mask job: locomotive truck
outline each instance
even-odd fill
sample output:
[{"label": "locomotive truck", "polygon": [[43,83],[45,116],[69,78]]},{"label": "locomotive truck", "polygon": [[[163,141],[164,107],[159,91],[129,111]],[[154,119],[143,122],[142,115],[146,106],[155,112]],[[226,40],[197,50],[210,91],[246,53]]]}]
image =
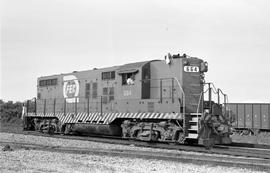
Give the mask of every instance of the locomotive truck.
[{"label": "locomotive truck", "polygon": [[[198,143],[207,146],[211,146],[214,144],[226,144],[231,143],[230,134],[230,127],[224,116],[222,110],[224,105],[212,101],[212,88],[210,83],[205,83],[205,74],[208,70],[208,64],[201,59],[179,54],[173,55],[169,54],[165,56],[165,60],[155,60],[140,62],[130,63],[118,66],[84,71],[75,71],[71,73],[40,77],[37,79],[37,97],[26,102],[26,112],[24,116],[24,130],[36,130],[42,132],[68,134],[72,133],[85,134],[96,134],[108,136],[115,136],[139,140],[159,142],[188,143]],[[29,109],[32,102],[34,109]],[[208,100],[204,99],[207,93]],[[218,92],[218,98],[222,95]],[[208,87],[207,91],[203,90]]]}]

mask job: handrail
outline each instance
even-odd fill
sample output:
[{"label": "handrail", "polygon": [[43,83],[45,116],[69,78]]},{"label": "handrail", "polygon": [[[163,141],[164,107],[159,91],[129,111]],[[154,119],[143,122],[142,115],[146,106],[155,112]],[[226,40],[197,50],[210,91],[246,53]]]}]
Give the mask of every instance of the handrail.
[{"label": "handrail", "polygon": [[[199,116],[198,115],[199,114],[199,106],[201,101],[201,97],[202,97],[202,95],[204,92],[202,92],[200,93],[199,102],[198,102],[197,111],[196,110],[197,120],[198,120],[198,130],[197,130],[197,134],[199,132]],[[203,111],[203,110],[202,110]],[[203,112],[202,113],[203,113]]]},{"label": "handrail", "polygon": [[[198,104],[196,113],[198,114],[199,112],[199,107],[201,100],[202,94],[207,92],[208,91],[210,90],[208,88],[207,90],[200,93],[200,96]],[[202,113],[203,113],[203,112],[202,111]]]},{"label": "handrail", "polygon": [[213,87],[210,87],[213,91],[214,94],[217,94],[218,98],[217,97],[218,101],[218,104],[220,104],[220,92],[223,96],[224,100],[223,102],[224,106],[224,110],[225,110],[224,114],[226,114],[226,109],[228,101],[228,95],[223,92],[220,88],[216,89],[215,85],[212,83],[207,83]]},{"label": "handrail", "polygon": [[22,115],[23,117],[24,112],[27,116],[29,112],[29,102],[30,102],[34,101],[35,105],[35,107],[34,111],[35,109],[34,113],[37,114],[37,109],[36,104],[37,106],[37,101],[36,97],[31,98],[33,99],[23,101],[23,106],[22,104],[23,110],[22,111]]},{"label": "handrail", "polygon": [[[65,99],[66,98],[61,98],[53,97],[55,98],[38,99],[36,105],[36,106],[41,104],[39,103],[43,103],[43,113],[47,112],[48,109],[47,106],[51,105],[54,113],[56,110],[55,106],[60,104],[63,105],[63,110],[64,114],[66,114],[67,104],[66,106]],[[177,95],[182,95],[182,99],[183,103],[180,102],[180,109],[182,105],[183,107],[183,109],[178,113],[183,113],[183,116],[185,116],[186,110],[186,96],[184,91],[179,80],[178,81],[177,77],[172,77],[174,78],[162,78],[162,80],[169,80],[169,79],[174,81],[174,80],[176,81],[179,88],[179,92],[177,92]],[[77,102],[77,96],[74,103],[75,109],[75,114],[77,114],[78,110],[77,111],[77,106],[80,104],[87,104],[87,112],[89,112],[89,102],[90,104],[92,103],[92,99],[83,97],[78,97],[79,98],[85,98],[79,103]],[[102,99],[102,95],[100,95],[99,97],[98,95],[98,99],[93,99],[94,102],[96,103],[100,102],[101,104],[101,116],[103,111],[102,104],[103,100]],[[61,102],[58,102],[58,100],[61,100]],[[153,79],[149,79],[147,80],[151,80]],[[134,98],[134,100],[136,99],[138,98]],[[46,105],[45,107],[44,102]],[[175,86],[176,88],[178,87],[176,86]],[[174,92],[173,90],[172,92]],[[62,102],[63,100],[64,102]],[[46,101],[47,103],[45,103]],[[100,100],[99,98],[100,97]]]},{"label": "handrail", "polygon": [[175,77],[173,78],[176,80],[178,85],[180,89],[183,94],[183,113],[185,116],[185,94],[183,88],[182,88],[180,83],[178,79]]},{"label": "handrail", "polygon": [[[182,88],[180,83],[178,79],[175,77],[174,78],[176,81],[179,87],[183,94],[183,129],[186,129],[185,112],[185,94],[183,88]],[[180,106],[180,114],[181,112],[181,104]]]},{"label": "handrail", "polygon": [[[198,121],[199,119],[198,115],[199,113],[199,107],[201,103],[202,95],[208,91],[210,90],[208,88],[206,91],[202,91],[200,94],[200,95],[197,108],[196,112],[197,116]],[[203,108],[202,110],[202,115],[203,113]],[[198,127],[199,125],[201,123],[198,123]],[[199,129],[199,127],[197,131],[198,133]]]}]

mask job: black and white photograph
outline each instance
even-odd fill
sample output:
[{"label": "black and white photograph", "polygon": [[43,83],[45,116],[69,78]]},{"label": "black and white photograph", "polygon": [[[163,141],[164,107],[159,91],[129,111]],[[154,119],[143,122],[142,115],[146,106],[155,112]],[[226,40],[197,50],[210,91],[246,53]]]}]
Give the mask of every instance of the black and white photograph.
[{"label": "black and white photograph", "polygon": [[270,0],[172,0],[168,1],[162,0],[1,0],[0,5],[1,22],[0,97],[0,172],[9,173],[173,173],[266,173],[270,171]]}]

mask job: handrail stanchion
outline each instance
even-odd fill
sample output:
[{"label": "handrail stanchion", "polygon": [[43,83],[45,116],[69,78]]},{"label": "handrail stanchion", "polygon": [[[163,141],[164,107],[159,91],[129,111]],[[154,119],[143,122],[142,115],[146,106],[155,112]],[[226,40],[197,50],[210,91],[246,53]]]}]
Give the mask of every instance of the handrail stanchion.
[{"label": "handrail stanchion", "polygon": [[103,108],[103,106],[102,103],[103,105],[102,99],[102,95],[101,98],[101,117],[102,115],[103,111],[102,113],[103,109],[102,111]]},{"label": "handrail stanchion", "polygon": [[217,92],[218,101],[218,105],[220,105],[220,89],[218,89]]},{"label": "handrail stanchion", "polygon": [[[228,95],[224,94],[224,114],[226,117],[227,105],[227,96]],[[230,114],[228,115],[230,116]],[[231,117],[229,117],[229,118],[230,118]]]},{"label": "handrail stanchion", "polygon": [[29,100],[27,100],[27,103],[26,114],[28,117],[29,107]]},{"label": "handrail stanchion", "polygon": [[174,79],[172,77],[172,103],[174,103]]},{"label": "handrail stanchion", "polygon": [[160,79],[160,103],[162,103],[162,98],[163,100],[162,95],[162,89],[163,91],[162,84],[162,79]]},{"label": "handrail stanchion", "polygon": [[46,99],[44,99],[44,113],[43,111],[45,117],[46,113]]},{"label": "handrail stanchion", "polygon": [[211,91],[212,87],[211,89],[211,83],[208,83],[209,91],[208,95],[209,103],[209,113],[212,114],[212,102],[211,104],[212,100],[212,89]]},{"label": "handrail stanchion", "polygon": [[75,116],[77,116],[77,97],[75,97]]},{"label": "handrail stanchion", "polygon": [[87,113],[89,117],[89,96],[87,99]]},{"label": "handrail stanchion", "polygon": [[64,116],[66,116],[66,98],[64,98]]},{"label": "handrail stanchion", "polygon": [[37,114],[37,100],[38,99],[34,98],[35,109],[34,113],[35,113],[36,116]]},{"label": "handrail stanchion", "polygon": [[54,98],[54,103],[53,103],[54,105],[53,110],[54,115],[55,117],[55,112],[56,108],[55,110],[56,104],[56,98]]}]

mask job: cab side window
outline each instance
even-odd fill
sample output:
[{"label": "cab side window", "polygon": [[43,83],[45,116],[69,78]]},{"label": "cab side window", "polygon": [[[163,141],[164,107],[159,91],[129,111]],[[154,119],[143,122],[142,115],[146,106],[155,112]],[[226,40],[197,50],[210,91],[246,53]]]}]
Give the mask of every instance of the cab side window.
[{"label": "cab side window", "polygon": [[102,72],[102,80],[114,80],[115,78],[115,71],[111,71],[107,72]]},{"label": "cab side window", "polygon": [[135,73],[123,73],[122,76],[122,85],[134,85],[135,81]]}]

